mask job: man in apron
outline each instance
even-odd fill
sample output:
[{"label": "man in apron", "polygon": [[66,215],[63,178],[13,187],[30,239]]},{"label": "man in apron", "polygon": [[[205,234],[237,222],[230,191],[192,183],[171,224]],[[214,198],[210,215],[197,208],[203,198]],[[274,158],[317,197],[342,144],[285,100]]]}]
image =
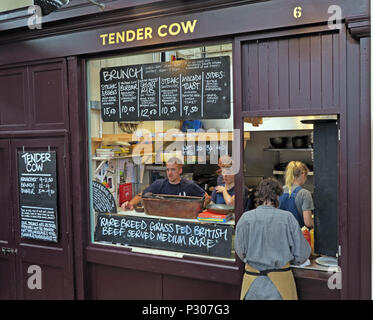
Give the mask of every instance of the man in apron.
[{"label": "man in apron", "polygon": [[245,262],[245,271],[242,284],[241,299],[250,300],[297,300],[297,295],[294,278],[289,264],[302,264],[307,260],[311,252],[311,248],[302,233],[297,220],[290,212],[277,209],[279,203],[278,199],[282,192],[282,187],[277,180],[270,178],[264,180],[259,184],[256,195],[257,208],[243,214],[237,224],[235,239],[235,250],[240,259]]}]

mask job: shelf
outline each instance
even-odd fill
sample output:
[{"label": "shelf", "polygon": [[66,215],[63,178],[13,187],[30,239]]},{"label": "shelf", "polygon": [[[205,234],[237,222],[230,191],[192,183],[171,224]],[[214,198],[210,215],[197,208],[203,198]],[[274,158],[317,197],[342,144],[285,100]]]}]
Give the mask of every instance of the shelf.
[{"label": "shelf", "polygon": [[278,148],[266,148],[262,150],[267,151],[274,151],[278,152],[283,151],[287,151],[304,152],[308,152],[313,151],[313,148],[280,148],[282,149]]},{"label": "shelf", "polygon": [[[285,173],[285,171],[283,171],[273,170],[273,174],[276,175],[284,175]],[[313,176],[314,174],[314,172],[308,172],[309,177],[310,176]]]},{"label": "shelf", "polygon": [[137,157],[152,156],[156,154],[154,153],[146,153],[136,156],[132,155],[132,154],[124,156],[105,157],[92,157],[92,160],[103,161],[116,160],[130,158]]},{"label": "shelf", "polygon": [[[139,141],[148,140],[160,142],[167,141],[219,141],[232,141],[234,140],[232,132],[213,133],[207,132],[195,132],[191,133],[179,132],[167,132],[163,133],[151,134],[151,137],[140,135],[136,136],[135,134],[103,134],[103,138],[91,138],[92,143],[110,142],[117,141],[115,142],[121,141],[125,142],[134,141]],[[250,132],[244,132],[244,140],[250,140]]]}]

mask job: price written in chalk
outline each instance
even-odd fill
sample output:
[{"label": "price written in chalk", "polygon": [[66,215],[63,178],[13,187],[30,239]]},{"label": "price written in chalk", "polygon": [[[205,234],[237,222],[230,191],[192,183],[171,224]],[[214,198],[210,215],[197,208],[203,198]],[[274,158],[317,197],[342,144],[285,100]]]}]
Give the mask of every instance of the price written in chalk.
[{"label": "price written in chalk", "polygon": [[18,152],[19,178],[19,199],[21,219],[21,237],[54,242],[58,242],[57,195],[57,178],[56,155],[55,151],[38,151],[34,152]]},{"label": "price written in chalk", "polygon": [[146,64],[142,65],[102,68],[100,73],[102,119],[107,122],[120,121],[146,121],[155,120],[206,119],[229,118],[230,114],[230,60],[229,56]]}]

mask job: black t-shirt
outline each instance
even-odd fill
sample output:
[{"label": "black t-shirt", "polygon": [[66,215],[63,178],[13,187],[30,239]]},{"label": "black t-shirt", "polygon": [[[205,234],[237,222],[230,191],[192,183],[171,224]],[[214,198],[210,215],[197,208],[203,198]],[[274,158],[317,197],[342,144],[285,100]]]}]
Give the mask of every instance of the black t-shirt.
[{"label": "black t-shirt", "polygon": [[168,178],[165,179],[159,179],[153,182],[150,186],[146,188],[143,192],[144,193],[150,192],[154,194],[160,194],[177,195],[190,196],[203,197],[206,192],[193,181],[189,180],[181,179],[180,183],[174,184],[169,183]]}]

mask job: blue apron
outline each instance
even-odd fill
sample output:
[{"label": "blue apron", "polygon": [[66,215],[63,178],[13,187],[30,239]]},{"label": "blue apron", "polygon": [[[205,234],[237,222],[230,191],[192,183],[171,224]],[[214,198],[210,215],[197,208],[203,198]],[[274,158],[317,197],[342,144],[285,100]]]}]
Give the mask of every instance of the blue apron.
[{"label": "blue apron", "polygon": [[298,211],[295,200],[297,194],[302,188],[299,186],[294,189],[294,190],[289,197],[289,193],[284,193],[279,197],[280,202],[279,209],[285,210],[291,212],[297,220],[301,228],[305,225],[303,216],[303,212],[301,213]]}]

